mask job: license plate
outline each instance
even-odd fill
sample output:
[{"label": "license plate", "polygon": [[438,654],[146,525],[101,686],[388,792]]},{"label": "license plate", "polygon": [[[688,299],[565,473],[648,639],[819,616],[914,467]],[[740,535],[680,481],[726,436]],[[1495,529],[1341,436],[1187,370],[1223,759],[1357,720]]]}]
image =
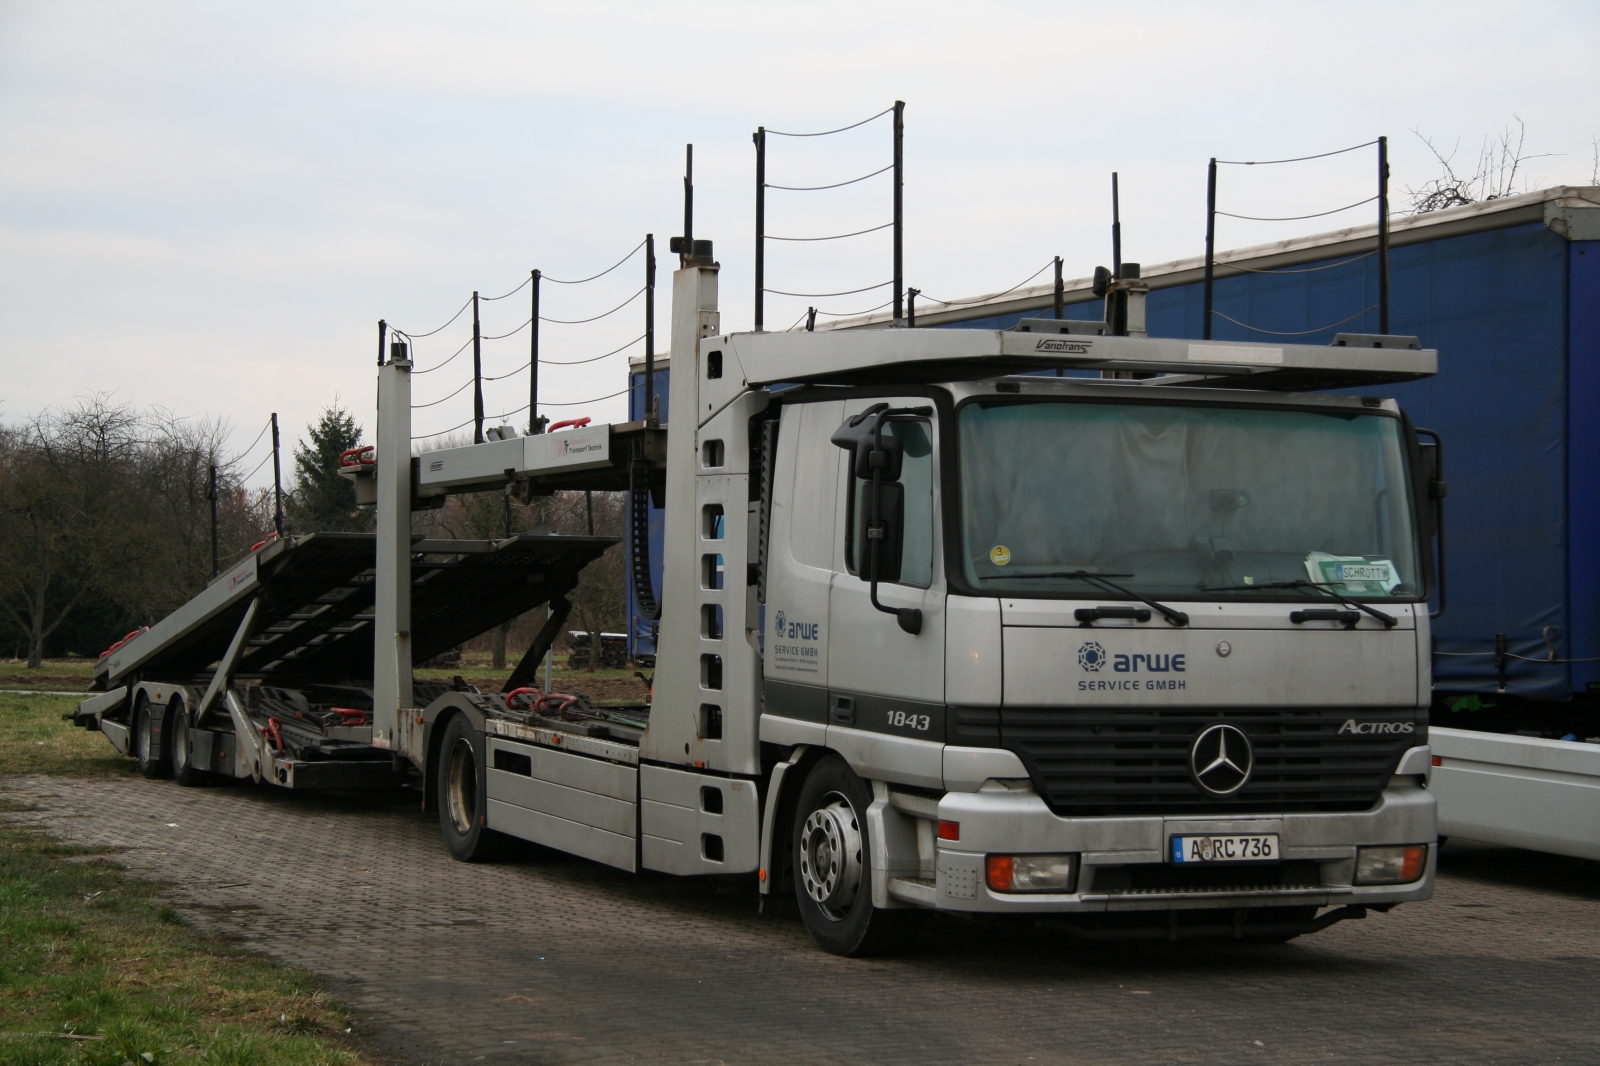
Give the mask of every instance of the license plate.
[{"label": "license plate", "polygon": [[1281,859],[1277,834],[1254,834],[1250,835],[1197,835],[1175,836],[1171,838],[1172,861],[1179,863],[1194,863],[1276,861]]}]

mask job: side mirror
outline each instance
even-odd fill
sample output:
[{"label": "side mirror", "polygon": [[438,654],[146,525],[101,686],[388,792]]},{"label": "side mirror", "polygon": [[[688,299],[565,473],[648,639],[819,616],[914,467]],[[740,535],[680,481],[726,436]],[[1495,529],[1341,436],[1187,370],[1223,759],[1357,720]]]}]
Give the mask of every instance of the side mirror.
[{"label": "side mirror", "polygon": [[[855,541],[859,551],[859,575],[862,580],[894,583],[899,580],[903,550],[904,511],[904,486],[898,482],[883,482],[877,488],[877,525],[873,523],[873,484],[869,481],[860,483],[860,499],[857,507]],[[874,544],[877,552],[876,573],[872,572]]]}]

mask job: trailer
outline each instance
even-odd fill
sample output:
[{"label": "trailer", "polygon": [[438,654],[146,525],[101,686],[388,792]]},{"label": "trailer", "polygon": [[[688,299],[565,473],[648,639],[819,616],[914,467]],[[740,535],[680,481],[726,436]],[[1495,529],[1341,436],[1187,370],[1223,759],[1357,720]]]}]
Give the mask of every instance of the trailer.
[{"label": "trailer", "polygon": [[[1441,834],[1600,860],[1600,508],[1595,491],[1600,461],[1600,188],[1560,186],[1390,221],[1390,315],[1395,328],[1447,353],[1436,376],[1358,389],[1393,399],[1449,443],[1450,570],[1447,595],[1434,594],[1431,788],[1438,799]],[[1363,225],[1217,254],[1215,267],[1216,335],[1233,339],[1261,335],[1251,329],[1299,333],[1368,309],[1352,322],[1309,335],[1332,342],[1338,329],[1373,328],[1379,289],[1376,225]],[[1203,332],[1204,272],[1201,258],[1144,266],[1152,335],[1199,340]],[[1057,293],[1043,285],[924,311],[918,325],[939,328],[1013,328],[1026,317],[1051,314]],[[1063,313],[1071,319],[1097,307],[1088,278],[1063,284]],[[843,322],[841,328],[884,328],[889,320],[881,314]]]},{"label": "trailer", "polygon": [[[289,788],[347,788],[403,781],[421,788],[454,858],[485,862],[518,837],[628,871],[751,879],[763,907],[790,897],[820,947],[849,956],[904,948],[927,912],[1053,923],[1084,939],[1212,937],[1281,940],[1432,896],[1437,832],[1429,772],[1429,596],[1436,585],[1438,456],[1392,400],[1313,392],[1426,379],[1438,357],[1409,338],[1348,334],[1329,346],[1171,341],[1144,335],[1144,286],[1132,275],[1111,284],[1116,330],[1034,320],[1008,331],[889,329],[826,333],[727,333],[721,326],[710,241],[691,242],[673,279],[671,418],[535,434],[412,456],[409,352],[400,342],[380,361],[377,444],[346,471],[376,515],[373,536],[314,535],[268,544],[171,616],[105,656],[77,720],[184,786],[213,773]],[[652,700],[647,710],[599,707],[533,686],[534,669],[567,619],[565,593],[610,539],[529,535],[491,542],[421,541],[410,533],[411,511],[450,493],[625,487],[632,495],[634,584],[661,608]],[[549,619],[499,694],[415,680],[411,664],[544,602]],[[651,495],[661,506],[660,584],[640,573]]]}]

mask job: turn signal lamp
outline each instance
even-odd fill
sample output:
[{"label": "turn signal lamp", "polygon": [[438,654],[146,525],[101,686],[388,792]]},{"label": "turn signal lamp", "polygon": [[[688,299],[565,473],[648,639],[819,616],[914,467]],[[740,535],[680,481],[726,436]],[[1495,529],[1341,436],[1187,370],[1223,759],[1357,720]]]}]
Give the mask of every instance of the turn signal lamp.
[{"label": "turn signal lamp", "polygon": [[1072,891],[1076,869],[1075,856],[1071,854],[1038,854],[1034,855],[987,855],[986,860],[986,882],[992,890],[1000,892],[1043,892],[1064,893]]},{"label": "turn signal lamp", "polygon": [[956,841],[960,839],[960,822],[941,820],[938,823],[938,838],[945,840]]},{"label": "turn signal lamp", "polygon": [[1425,845],[1406,846],[1367,847],[1358,849],[1356,868],[1354,880],[1357,885],[1407,884],[1417,881],[1426,869],[1427,849]]}]

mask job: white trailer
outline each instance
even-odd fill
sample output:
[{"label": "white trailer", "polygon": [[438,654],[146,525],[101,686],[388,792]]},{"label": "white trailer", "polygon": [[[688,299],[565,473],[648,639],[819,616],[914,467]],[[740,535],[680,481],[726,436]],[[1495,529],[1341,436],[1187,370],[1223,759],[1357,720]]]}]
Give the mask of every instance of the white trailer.
[{"label": "white trailer", "polygon": [[[337,763],[423,787],[454,857],[480,862],[514,836],[626,870],[755,878],[763,904],[791,896],[820,946],[850,956],[903,947],[928,911],[1050,921],[1083,938],[1286,938],[1432,895],[1437,832],[1429,772],[1430,454],[1393,401],[1307,391],[1429,376],[1437,358],[1405,338],[1343,337],[1332,347],[1191,342],[1146,338],[1137,276],[1113,284],[1127,336],[1094,324],[1035,319],[1014,331],[906,329],[735,335],[722,330],[709,242],[697,242],[674,276],[670,428],[649,422],[495,440],[412,459],[408,358],[380,366],[378,439],[371,463],[350,472],[376,509],[377,535],[287,592],[295,562],[336,554],[323,534],[267,549],[96,668],[107,692],[83,703],[78,719],[159,770],[191,766],[291,787],[339,785]],[[660,643],[648,716],[558,706],[529,682],[565,616],[560,595],[608,540],[530,536],[494,543],[416,542],[410,512],[445,493],[562,487],[651,489],[666,508]],[[551,620],[500,694],[414,681],[411,661],[548,600]]]}]

